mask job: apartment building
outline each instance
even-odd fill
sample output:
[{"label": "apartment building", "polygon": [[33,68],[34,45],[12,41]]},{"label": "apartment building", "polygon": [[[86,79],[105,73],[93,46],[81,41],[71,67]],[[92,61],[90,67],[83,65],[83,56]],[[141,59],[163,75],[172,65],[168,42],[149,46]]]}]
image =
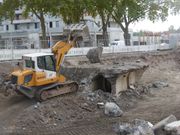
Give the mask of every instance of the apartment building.
[{"label": "apartment building", "polygon": [[[13,46],[14,48],[22,46],[26,46],[30,49],[33,45],[33,48],[40,48],[42,47],[41,43],[42,35],[40,23],[39,19],[35,16],[36,15],[31,14],[26,18],[23,17],[23,10],[18,8],[15,12],[15,17],[13,21],[7,20],[2,21],[0,27],[0,48],[10,48]],[[52,45],[56,43],[58,41],[63,39],[64,38],[63,34],[63,30],[66,25],[60,17],[53,17],[49,15],[46,15],[45,18],[46,32],[48,39],[48,44]],[[103,45],[102,32],[102,23],[100,18],[98,15],[95,19],[90,16],[86,15],[85,15],[83,24],[84,23],[88,26],[91,40],[93,46],[99,45]],[[121,29],[112,21],[110,21],[108,28],[108,33],[110,42],[117,39],[122,40],[123,40],[123,33]]]}]

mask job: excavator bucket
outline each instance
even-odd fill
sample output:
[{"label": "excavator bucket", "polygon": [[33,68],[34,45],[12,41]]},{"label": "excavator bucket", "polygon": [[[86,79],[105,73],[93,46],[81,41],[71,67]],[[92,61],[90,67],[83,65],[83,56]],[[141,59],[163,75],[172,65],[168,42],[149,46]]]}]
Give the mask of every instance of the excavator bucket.
[{"label": "excavator bucket", "polygon": [[65,35],[69,35],[71,32],[73,37],[74,36],[78,37],[77,43],[78,41],[78,47],[85,47],[92,46],[92,44],[90,34],[89,29],[87,25],[82,23],[78,23],[80,24],[71,24],[64,27],[63,34]]}]

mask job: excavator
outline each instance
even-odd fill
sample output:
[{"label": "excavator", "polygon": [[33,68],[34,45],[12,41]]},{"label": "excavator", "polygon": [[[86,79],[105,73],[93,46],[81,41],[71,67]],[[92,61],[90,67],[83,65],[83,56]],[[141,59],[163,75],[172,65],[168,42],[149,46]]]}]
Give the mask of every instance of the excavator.
[{"label": "excavator", "polygon": [[65,55],[71,48],[75,46],[76,41],[77,37],[73,36],[70,34],[68,39],[65,41],[60,41],[55,44],[51,49],[51,53],[38,53],[26,54],[22,56],[23,66],[21,70],[20,68],[17,70],[12,72],[11,75],[11,82],[16,85],[16,92],[24,95],[30,98],[34,98],[39,101],[44,101],[50,98],[64,94],[74,92],[78,90],[78,85],[76,82],[72,81],[68,81],[65,76],[62,75],[60,71]]}]

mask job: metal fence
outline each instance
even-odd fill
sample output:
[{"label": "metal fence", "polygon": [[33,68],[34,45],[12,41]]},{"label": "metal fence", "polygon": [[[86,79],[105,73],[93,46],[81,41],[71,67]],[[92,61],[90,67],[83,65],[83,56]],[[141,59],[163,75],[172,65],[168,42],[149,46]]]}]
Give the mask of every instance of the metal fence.
[{"label": "metal fence", "polygon": [[[167,44],[155,44],[151,45],[147,45],[129,46],[115,46],[103,47],[103,53],[113,53],[130,52],[142,52],[153,51],[162,50],[173,49],[171,45]],[[21,59],[23,54],[36,53],[41,52],[45,52],[50,53],[51,51],[51,49],[49,48],[45,49],[37,48],[13,48],[13,47],[9,49],[8,48],[2,49],[0,49],[0,61],[9,60],[16,60]],[[72,48],[68,53],[66,56],[75,56],[86,55],[89,49],[94,48],[92,47],[81,47],[79,48]]]}]

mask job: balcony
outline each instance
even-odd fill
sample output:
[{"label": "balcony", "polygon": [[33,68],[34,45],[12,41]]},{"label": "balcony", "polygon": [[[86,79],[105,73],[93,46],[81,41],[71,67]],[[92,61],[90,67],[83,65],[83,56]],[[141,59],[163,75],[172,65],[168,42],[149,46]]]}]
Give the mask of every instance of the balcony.
[{"label": "balcony", "polygon": [[39,32],[38,28],[37,30],[25,30],[27,31],[23,30],[16,30],[9,32],[11,31],[6,32],[8,31],[0,31],[1,38],[13,38],[24,37],[28,37],[29,34],[34,33],[39,33]]},{"label": "balcony", "polygon": [[13,24],[18,24],[27,23],[31,23],[38,22],[34,19],[18,19],[20,20],[15,20],[14,19]]}]

